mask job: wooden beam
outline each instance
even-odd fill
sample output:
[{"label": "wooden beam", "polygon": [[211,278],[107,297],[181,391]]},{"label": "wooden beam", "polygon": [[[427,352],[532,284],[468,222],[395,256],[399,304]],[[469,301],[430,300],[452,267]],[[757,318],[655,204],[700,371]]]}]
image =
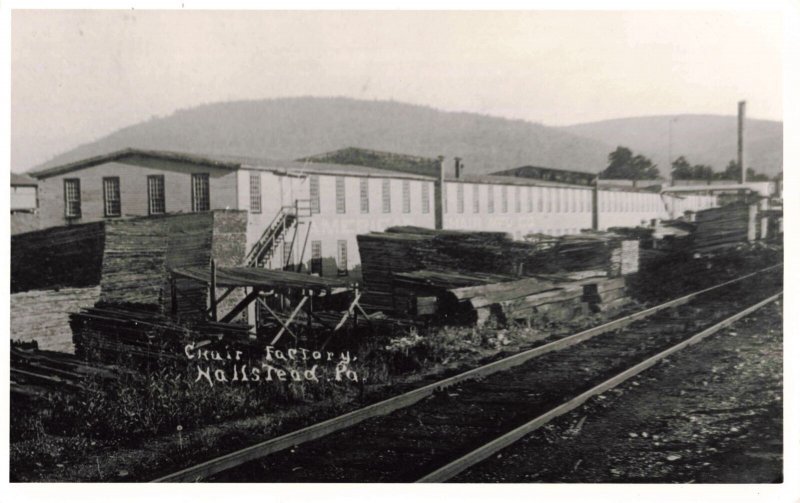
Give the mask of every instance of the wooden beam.
[{"label": "wooden beam", "polygon": [[342,318],[336,326],[333,331],[335,332],[339,330],[344,324],[349,317],[354,314],[355,307],[358,305],[358,301],[361,297],[361,293],[356,290],[356,294],[353,301],[348,308],[343,314]]},{"label": "wooden beam", "polygon": [[218,317],[217,307],[218,303],[216,296],[216,286],[217,282],[216,271],[216,260],[212,258],[211,263],[211,274],[209,291],[210,299],[210,306],[211,318],[213,321],[217,321]]},{"label": "wooden beam", "polygon": [[[304,295],[287,320],[283,327],[272,341],[271,344],[276,344],[283,334],[284,330],[289,330],[287,326],[292,322],[300,310],[309,298],[310,297],[304,294]],[[296,335],[292,334],[297,340]]]},{"label": "wooden beam", "polygon": [[[273,311],[263,300],[259,298],[258,301],[282,327],[281,333],[284,329],[287,331],[297,340],[297,336],[283,321],[278,314]],[[274,345],[274,340],[273,343]]]},{"label": "wooden beam", "polygon": [[257,299],[260,292],[259,288],[255,288],[243,299],[227,314],[219,321],[225,322],[229,322],[244,310],[251,303],[256,299]]}]

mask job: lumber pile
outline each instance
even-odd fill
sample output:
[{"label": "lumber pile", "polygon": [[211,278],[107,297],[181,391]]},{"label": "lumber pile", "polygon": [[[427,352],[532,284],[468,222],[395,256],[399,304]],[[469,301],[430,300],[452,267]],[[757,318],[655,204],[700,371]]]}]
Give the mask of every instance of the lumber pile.
[{"label": "lumber pile", "polygon": [[73,353],[74,349],[72,341],[72,333],[69,326],[69,315],[83,308],[92,307],[99,300],[100,288],[96,286],[84,288],[65,288],[58,290],[36,290],[11,294],[9,311],[11,339],[22,341],[37,341],[40,349]]},{"label": "lumber pile", "polygon": [[250,343],[248,332],[250,327],[246,325],[206,321],[193,324],[178,323],[157,312],[111,306],[102,306],[84,309],[69,316],[77,356],[86,360],[137,367],[145,365],[179,363],[186,360],[183,354],[184,345],[192,341],[203,344],[218,343],[240,347],[248,347]]},{"label": "lumber pile", "polygon": [[626,285],[625,278],[611,278],[600,280],[595,280],[595,282],[584,284],[582,300],[586,301],[593,312],[600,312],[607,313],[615,311],[628,304],[631,300],[626,292]]},{"label": "lumber pile", "polygon": [[749,205],[738,201],[725,206],[698,211],[695,215],[693,239],[693,251],[709,251],[719,247],[724,247],[734,245],[748,241],[748,234],[750,227],[755,225],[755,216]]},{"label": "lumber pile", "polygon": [[88,363],[72,355],[60,352],[40,350],[35,343],[22,343],[12,342],[10,358],[11,364],[11,384],[10,389],[13,396],[36,399],[46,399],[51,392],[74,392],[84,388],[87,380],[98,380],[102,382],[117,382],[131,374],[127,370],[111,366]]},{"label": "lumber pile", "polygon": [[105,248],[103,257],[100,302],[107,304],[161,306],[166,278],[165,264],[168,242],[166,219],[138,219],[128,221],[108,222],[106,226]]},{"label": "lumber pile", "polygon": [[99,285],[105,235],[105,224],[101,222],[50,228],[11,236],[11,293],[35,290],[68,287],[82,288]]},{"label": "lumber pile", "polygon": [[[411,227],[393,227],[384,232],[359,235],[358,239],[365,289],[362,306],[400,316],[430,314],[451,308],[444,292],[450,289],[502,283],[545,274],[583,274],[589,270],[594,275],[613,277],[638,272],[639,256],[638,240],[625,240],[614,233],[587,232],[579,235],[558,237],[538,235],[527,237],[529,241],[514,241],[505,233],[489,232],[443,231]],[[534,298],[522,302],[518,307],[512,302],[507,308],[499,304],[503,316],[515,317],[530,312],[539,300]],[[514,298],[525,298],[535,293],[521,287]],[[580,293],[572,297],[562,292],[564,302],[581,297]]]}]

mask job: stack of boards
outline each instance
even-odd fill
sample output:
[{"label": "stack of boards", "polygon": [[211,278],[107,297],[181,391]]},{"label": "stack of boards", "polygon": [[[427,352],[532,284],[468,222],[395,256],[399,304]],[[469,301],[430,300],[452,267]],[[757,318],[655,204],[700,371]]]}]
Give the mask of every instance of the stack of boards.
[{"label": "stack of boards", "polygon": [[756,217],[756,205],[749,205],[739,202],[716,208],[699,211],[695,214],[695,229],[693,235],[693,250],[700,252],[710,251],[716,248],[729,246],[747,242],[750,236],[755,237]]},{"label": "stack of boards", "polygon": [[548,313],[557,318],[568,318],[590,310],[607,310],[622,304],[624,280],[621,287],[604,287],[605,281],[638,271],[638,240],[625,240],[611,233],[589,233],[563,237],[540,236],[534,241],[513,241],[507,234],[492,232],[439,231],[413,227],[394,227],[383,233],[373,233],[357,236],[366,292],[361,302],[365,307],[398,316],[417,317],[436,315],[443,321],[468,321],[481,323],[493,315],[504,321],[529,319]]}]

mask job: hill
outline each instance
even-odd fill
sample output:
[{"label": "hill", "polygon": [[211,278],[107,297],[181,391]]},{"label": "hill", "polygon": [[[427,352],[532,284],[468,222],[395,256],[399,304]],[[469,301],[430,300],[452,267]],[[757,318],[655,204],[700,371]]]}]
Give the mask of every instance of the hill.
[{"label": "hill", "polygon": [[562,130],[528,122],[467,113],[445,112],[426,107],[386,101],[366,101],[343,98],[304,98],[215,103],[178,111],[167,117],[157,118],[122,129],[105,137],[62,154],[36,168],[53,166],[127,147],[161,149],[197,153],[238,155],[271,159],[296,159],[349,146],[429,157],[440,155],[463,157],[468,174],[481,174],[527,164],[599,172],[604,166],[609,147],[602,142],[577,136]]},{"label": "hill", "polygon": [[[440,111],[432,108],[389,101],[369,101],[340,98],[291,98],[215,103],[177,111],[171,115],[133,125],[59,155],[35,169],[53,166],[128,147],[232,155],[272,159],[296,159],[348,147],[355,147],[428,157],[462,157],[468,174],[483,174],[524,165],[534,165],[598,173],[606,167],[608,153],[620,144],[649,156],[665,171],[668,143],[668,117],[645,117],[613,120],[563,127],[549,127],[541,124],[470,113]],[[720,171],[736,154],[736,117],[683,115],[673,124],[673,158],[683,154],[693,163],[708,163]],[[769,174],[777,173],[782,163],[782,122],[748,120],[747,125],[747,145],[751,167]]]},{"label": "hill", "polygon": [[[669,124],[672,119],[672,160],[682,155],[693,164],[707,164],[719,171],[723,171],[729,161],[737,158],[737,118],[733,116],[696,115],[658,116],[627,118],[581,124],[560,128],[564,131],[615,146],[621,144],[649,157],[660,167],[668,166],[669,138]],[[773,176],[783,169],[783,122],[753,119],[747,119],[745,123],[745,164],[758,172]]]}]

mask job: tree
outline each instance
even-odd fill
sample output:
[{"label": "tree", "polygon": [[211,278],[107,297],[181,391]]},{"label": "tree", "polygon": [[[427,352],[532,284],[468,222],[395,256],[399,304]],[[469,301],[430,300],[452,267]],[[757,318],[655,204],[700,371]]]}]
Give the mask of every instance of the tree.
[{"label": "tree", "polygon": [[689,179],[693,177],[693,170],[691,164],[687,161],[685,157],[681,156],[672,162],[672,175],[673,179]]},{"label": "tree", "polygon": [[660,176],[656,165],[653,164],[651,160],[641,155],[634,155],[630,149],[618,145],[616,150],[610,153],[608,157],[609,163],[607,168],[600,173],[600,178],[641,180],[650,179],[656,179]]},{"label": "tree", "polygon": [[720,179],[727,180],[740,180],[740,170],[738,162],[731,160],[728,164],[725,170],[719,176]]},{"label": "tree", "polygon": [[715,177],[715,173],[712,167],[707,165],[694,165],[692,168],[693,179],[702,180],[711,180]]},{"label": "tree", "polygon": [[746,180],[751,181],[758,182],[769,181],[769,177],[767,175],[755,172],[754,168],[747,168],[746,173]]}]

